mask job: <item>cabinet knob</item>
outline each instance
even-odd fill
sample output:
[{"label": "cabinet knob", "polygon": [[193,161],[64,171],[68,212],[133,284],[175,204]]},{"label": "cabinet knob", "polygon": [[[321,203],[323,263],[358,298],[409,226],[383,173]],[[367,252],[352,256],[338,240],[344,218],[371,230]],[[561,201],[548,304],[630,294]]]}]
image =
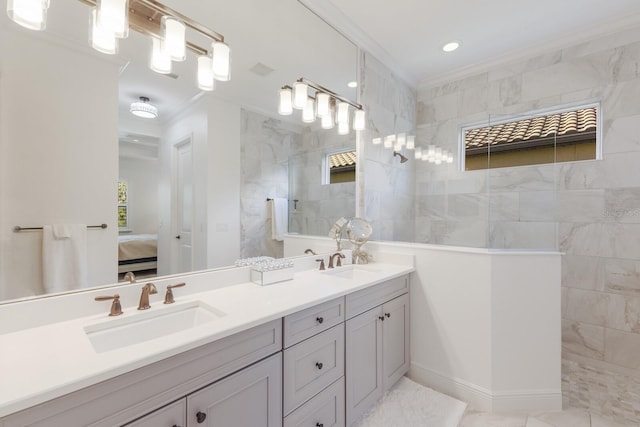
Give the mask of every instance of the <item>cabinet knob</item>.
[{"label": "cabinet knob", "polygon": [[377,317],[379,318],[379,320],[383,321],[386,319],[384,318],[386,317],[382,316]]},{"label": "cabinet knob", "polygon": [[207,416],[206,413],[201,412],[197,412],[196,417],[197,422],[199,423],[203,423],[206,419]]},{"label": "cabinet knob", "polygon": [[316,423],[316,427],[323,427],[323,423]]},{"label": "cabinet knob", "polygon": [[389,313],[385,313],[385,316],[388,318],[392,317],[391,316],[391,314]]},{"label": "cabinet knob", "polygon": [[316,365],[317,369],[321,370],[323,367],[323,363],[319,362],[317,362]]},{"label": "cabinet knob", "polygon": [[318,324],[322,324],[324,320],[323,317],[318,317],[317,316],[316,321]]}]

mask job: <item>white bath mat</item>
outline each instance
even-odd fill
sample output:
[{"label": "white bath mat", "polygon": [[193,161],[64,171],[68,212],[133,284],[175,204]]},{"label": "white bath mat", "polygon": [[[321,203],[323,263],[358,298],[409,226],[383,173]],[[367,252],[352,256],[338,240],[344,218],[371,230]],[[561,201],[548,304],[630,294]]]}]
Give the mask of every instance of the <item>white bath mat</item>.
[{"label": "white bath mat", "polygon": [[381,400],[356,423],[356,427],[457,427],[463,415],[467,405],[465,403],[418,384],[404,377],[394,387],[389,390]]}]

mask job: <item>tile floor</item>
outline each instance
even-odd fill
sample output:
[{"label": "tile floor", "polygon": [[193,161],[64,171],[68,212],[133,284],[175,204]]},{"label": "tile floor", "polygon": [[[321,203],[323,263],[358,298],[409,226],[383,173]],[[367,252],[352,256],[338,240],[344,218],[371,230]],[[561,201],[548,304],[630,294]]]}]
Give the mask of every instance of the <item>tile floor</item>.
[{"label": "tile floor", "polygon": [[499,415],[482,412],[471,409],[467,409],[458,427],[640,427],[640,420],[636,423],[617,423],[595,414],[591,414],[583,410],[577,409],[569,409],[559,412],[536,413],[527,415]]}]

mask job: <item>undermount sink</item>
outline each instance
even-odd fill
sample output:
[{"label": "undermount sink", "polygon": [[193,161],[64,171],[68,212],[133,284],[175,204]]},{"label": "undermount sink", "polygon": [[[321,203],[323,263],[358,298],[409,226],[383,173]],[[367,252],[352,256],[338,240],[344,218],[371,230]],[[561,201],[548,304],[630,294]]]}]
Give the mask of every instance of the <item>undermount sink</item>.
[{"label": "undermount sink", "polygon": [[370,267],[367,265],[360,265],[350,264],[350,265],[339,267],[337,267],[323,271],[323,274],[344,278],[352,280],[356,279],[368,279],[372,276],[380,272],[380,270],[375,268]]},{"label": "undermount sink", "polygon": [[130,317],[111,319],[85,326],[84,330],[95,351],[99,353],[105,352],[191,329],[223,317],[225,313],[199,301],[166,307],[155,307],[144,313],[137,313]]}]

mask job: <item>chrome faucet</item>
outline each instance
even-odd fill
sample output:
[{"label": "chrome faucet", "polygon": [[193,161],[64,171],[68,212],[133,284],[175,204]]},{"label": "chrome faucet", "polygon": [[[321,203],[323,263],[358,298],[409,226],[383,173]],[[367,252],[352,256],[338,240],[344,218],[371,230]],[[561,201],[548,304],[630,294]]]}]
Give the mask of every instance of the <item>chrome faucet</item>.
[{"label": "chrome faucet", "polygon": [[329,257],[329,263],[328,267],[329,269],[334,268],[334,259],[336,256],[338,257],[336,262],[335,267],[340,267],[341,265],[341,259],[345,259],[345,255],[340,252],[336,252]]},{"label": "chrome faucet", "polygon": [[128,280],[130,284],[135,283],[136,281],[135,274],[132,272],[128,272],[124,274],[123,280],[127,281]]},{"label": "chrome faucet", "polygon": [[138,310],[145,310],[150,308],[149,299],[149,294],[156,294],[157,290],[154,284],[150,282],[146,284],[142,287],[142,291],[138,308]]}]

